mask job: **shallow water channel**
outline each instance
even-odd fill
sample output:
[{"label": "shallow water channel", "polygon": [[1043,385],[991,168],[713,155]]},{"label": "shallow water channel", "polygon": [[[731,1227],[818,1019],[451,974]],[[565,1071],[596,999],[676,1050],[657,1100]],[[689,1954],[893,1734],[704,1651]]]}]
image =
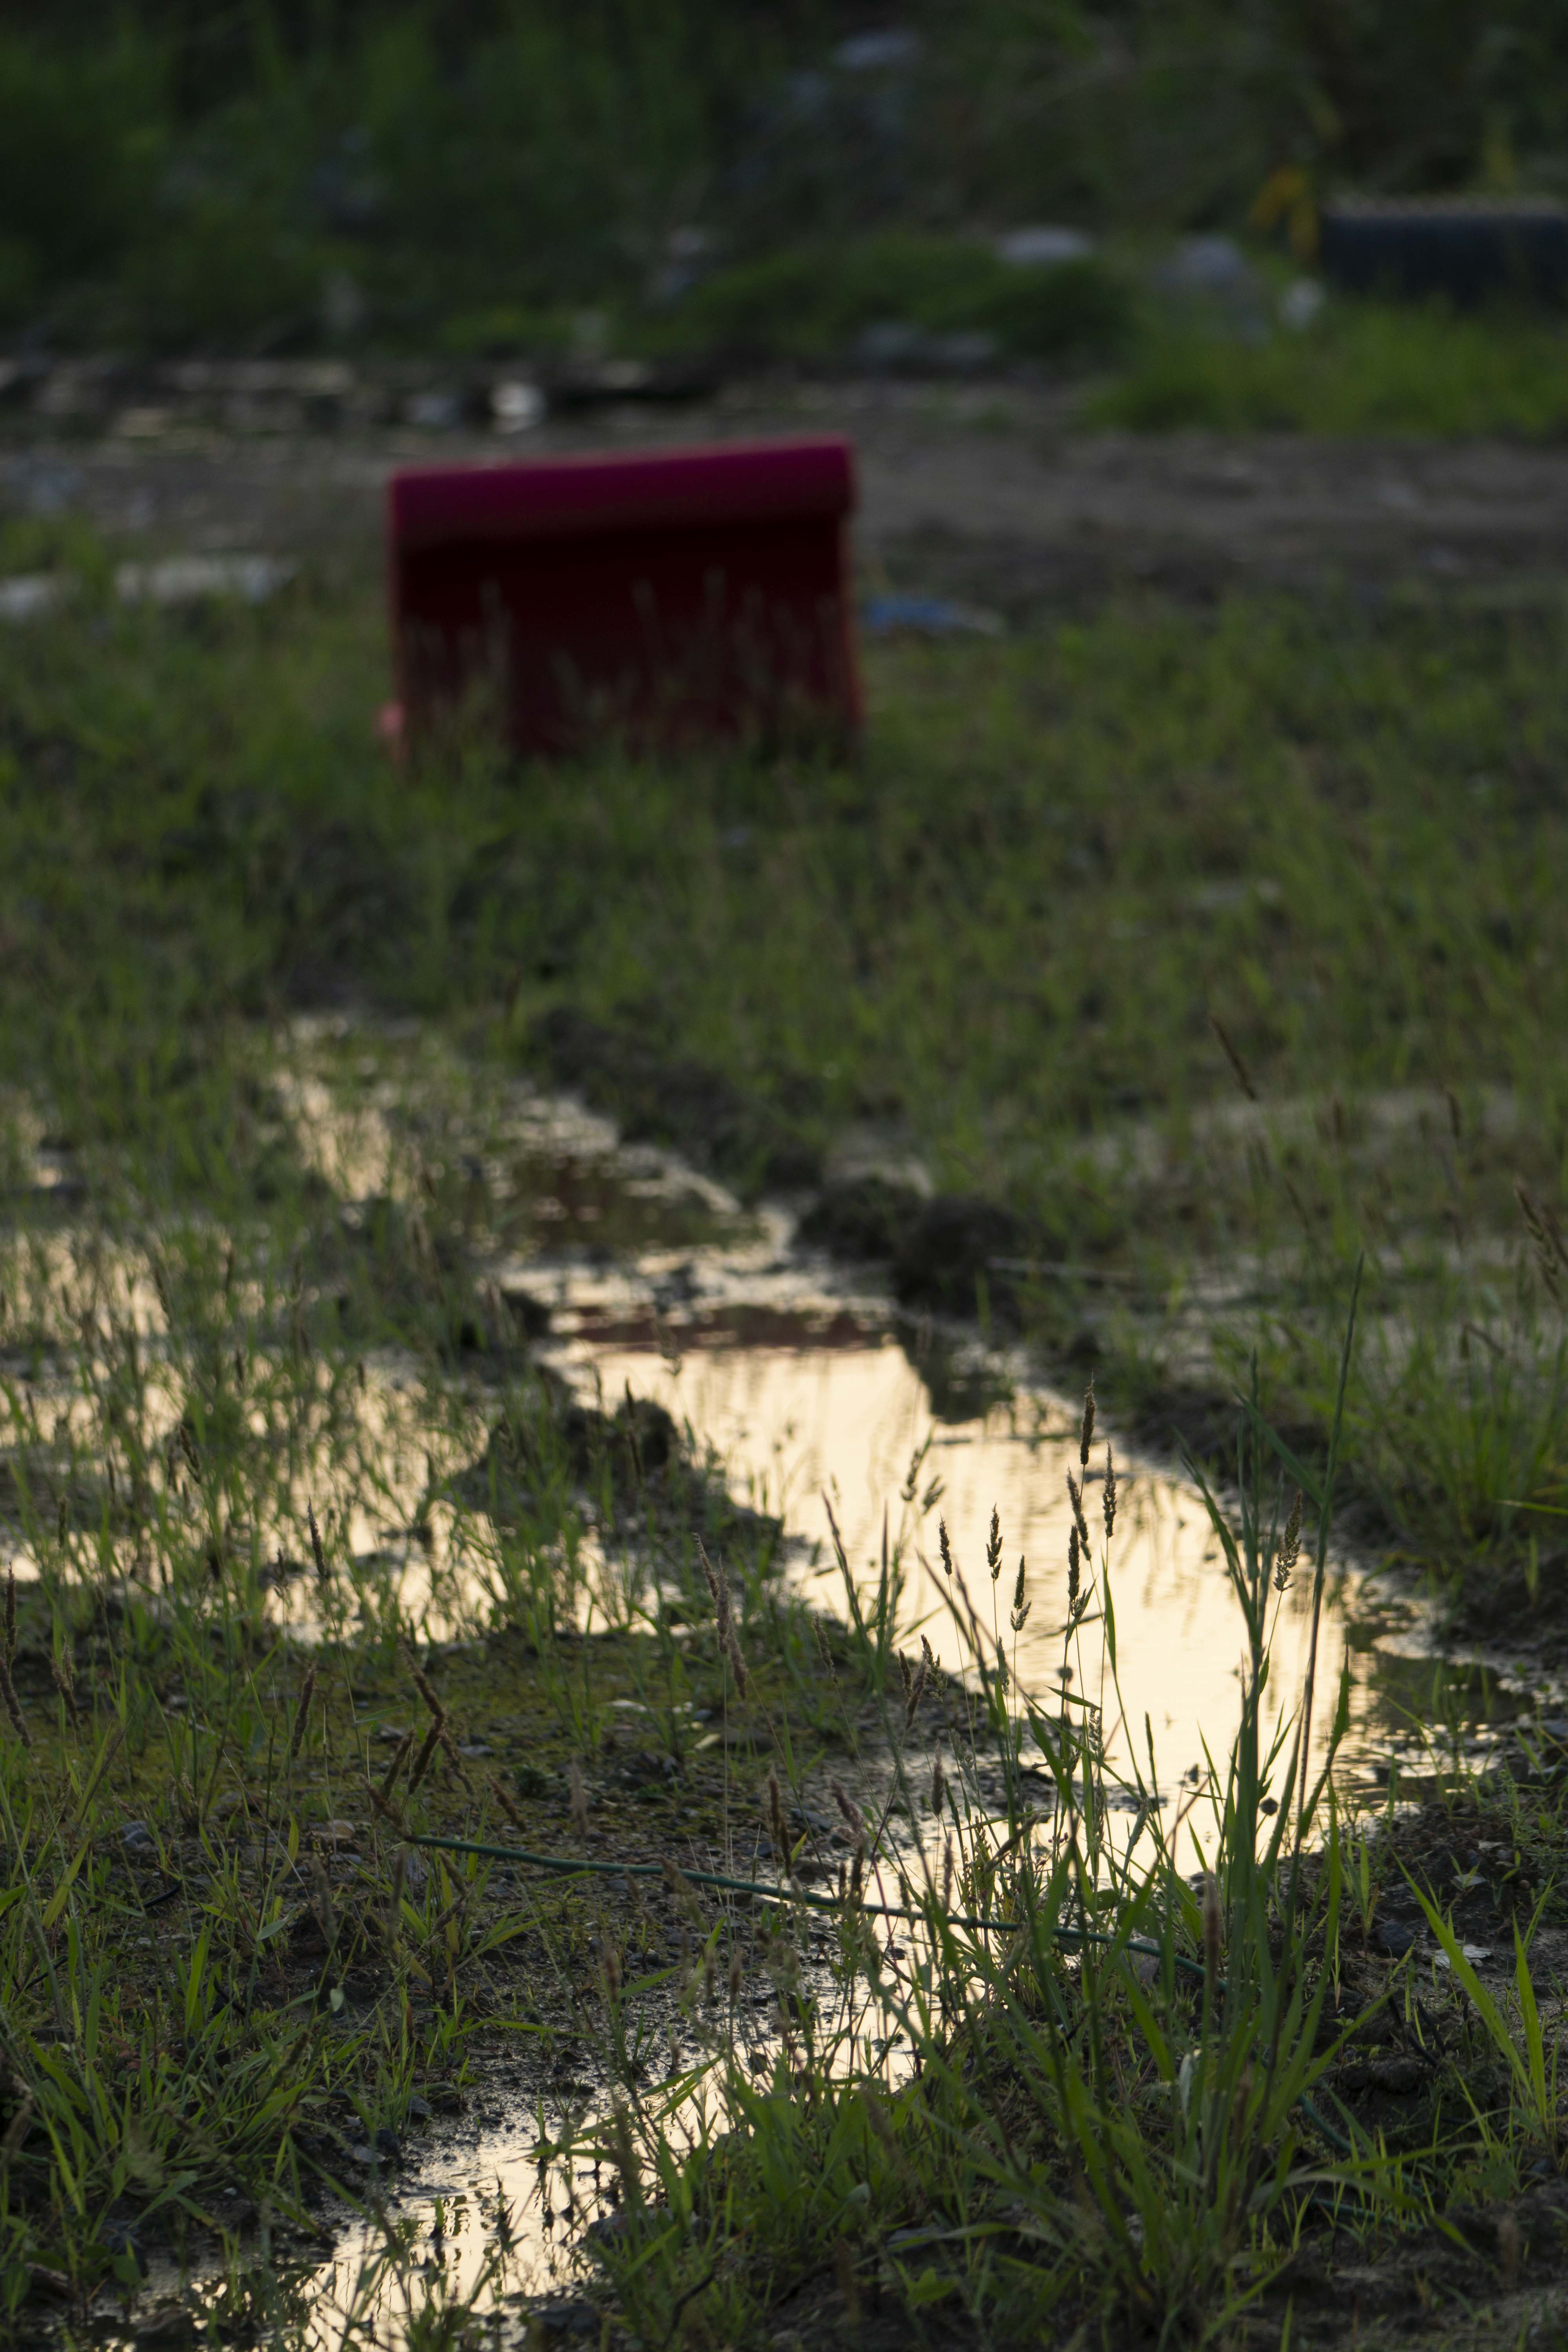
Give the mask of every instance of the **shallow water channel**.
[{"label": "shallow water channel", "polygon": [[[796,1249],[784,1209],[746,1214],[717,1187],[657,1150],[622,1149],[607,1122],[518,1085],[489,1100],[472,1148],[494,1203],[494,1282],[547,1327],[537,1351],[585,1392],[656,1399],[721,1463],[734,1495],[782,1517],[791,1538],[787,1572],[823,1610],[844,1612],[843,1583],[827,1538],[830,1501],[854,1573],[874,1587],[887,1544],[905,1563],[900,1620],[910,1647],[922,1629],[942,1664],[963,1673],[971,1657],[937,1549],[943,1520],[985,1636],[1001,1628],[1010,1672],[1035,1695],[1060,1699],[1064,1663],[1102,1710],[1109,1755],[1130,1752],[1168,1801],[1205,1758],[1226,1751],[1237,1711],[1242,1628],[1209,1514],[1194,1485],[1099,1428],[1084,1498],[1099,1559],[1106,1435],[1115,1444],[1119,1500],[1110,1561],[1118,1642],[1118,1684],[1104,1675],[1098,1626],[1064,1655],[1069,1469],[1077,1470],[1081,1400],[1040,1384],[1026,1361],[985,1353],[971,1337],[904,1321],[875,1287]],[[465,2292],[503,2236],[509,2248],[500,2295],[569,2290],[571,2224],[595,2210],[592,2181],[545,2188],[535,2165],[536,2117],[480,2107],[389,2200],[410,2230],[416,2261]],[[1422,1654],[1420,1616],[1365,1592],[1352,1561],[1333,1562],[1319,1655],[1316,1738],[1322,1739],[1346,1669],[1352,1693],[1347,1777],[1373,1780],[1433,1701],[1433,1662]],[[282,1089],[301,1145],[346,1204],[393,1191],[407,1068],[329,1033],[300,1035],[300,1061]],[[1274,1725],[1299,1704],[1310,1623],[1310,1580],[1305,1564],[1279,1606],[1270,1693]],[[337,2344],[381,2231],[356,2229],[315,2279],[321,2345]],[[368,2291],[368,2313],[383,2341],[403,2333],[398,2290]],[[1022,1635],[1006,1628],[1021,1555],[1032,1610]],[[1004,1543],[1000,1581],[988,1577],[984,1547],[994,1509]],[[409,1548],[409,1574],[427,1574],[428,1559]]]}]

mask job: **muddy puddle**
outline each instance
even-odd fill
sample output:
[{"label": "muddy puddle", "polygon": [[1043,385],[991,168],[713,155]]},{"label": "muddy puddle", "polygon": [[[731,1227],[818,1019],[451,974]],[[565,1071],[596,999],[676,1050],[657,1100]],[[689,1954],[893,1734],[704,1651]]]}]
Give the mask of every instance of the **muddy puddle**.
[{"label": "muddy puddle", "polygon": [[[542,1361],[606,1408],[629,1395],[663,1406],[742,1501],[784,1522],[787,1577],[817,1608],[844,1615],[845,1586],[828,1538],[830,1508],[863,1595],[894,1575],[904,1643],[925,1639],[955,1675],[971,1666],[958,1581],[942,1568],[939,1528],[944,1525],[984,1639],[999,1643],[1016,1684],[1053,1707],[1069,1691],[1100,1708],[1108,1757],[1137,1766],[1168,1802],[1229,1744],[1238,1696],[1242,1629],[1207,1508],[1194,1484],[1098,1428],[1083,1501],[1100,1556],[1107,1439],[1115,1449],[1117,1504],[1110,1556],[1119,1672],[1108,1674],[1098,1624],[1064,1643],[1072,1473],[1078,1471],[1081,1401],[1041,1383],[1025,1359],[984,1352],[970,1336],[901,1318],[876,1287],[799,1250],[783,1209],[751,1211],[664,1152],[622,1146],[610,1124],[518,1081],[479,1081],[427,1038],[300,1024],[274,1084],[280,1122],[350,1228],[388,1202],[417,1202],[457,1169],[472,1198],[471,1239],[486,1288]],[[352,2229],[305,2287],[314,2345],[405,2337],[407,2283],[458,2297],[482,2285],[501,2329],[526,2295],[572,2294],[581,2228],[604,2214],[592,2169],[538,2162],[540,2127],[560,2143],[603,2105],[591,2084],[540,2112],[499,2093],[403,2176],[387,2173],[384,2214]],[[483,1514],[426,1507],[431,1486],[479,1451],[497,1399],[481,1365],[437,1416],[410,1364],[391,1350],[361,1364],[358,1446],[343,1473],[342,1539],[354,1558],[374,1558],[426,1633],[457,1623],[483,1582],[487,1533]],[[1447,1740],[1481,1749],[1510,1706],[1473,1669],[1436,1664],[1419,1611],[1367,1590],[1351,1560],[1333,1563],[1319,1657],[1316,1737],[1321,1743],[1347,1680],[1346,1780],[1375,1790],[1396,1755],[1426,1765],[1434,1723]],[[1270,1730],[1295,1708],[1305,1668],[1311,1595],[1305,1569],[1278,1603]],[[258,1546],[271,1544],[318,1471],[303,1464],[281,1487]],[[277,1613],[307,1638],[318,1625],[310,1587],[285,1580]],[[771,2028],[763,2015],[742,2021],[748,2058],[766,2063]],[[1028,1613],[1021,1633],[1009,1626],[1021,1560]],[[994,1582],[985,1555],[994,1511],[1003,1548]],[[136,1292],[151,1339],[159,1320],[144,1282]],[[593,1621],[593,1576],[583,1580],[583,1622]],[[402,2251],[384,2263],[389,2228]]]},{"label": "muddy puddle", "polygon": [[[661,1404],[718,1465],[735,1497],[782,1519],[789,1536],[787,1574],[817,1607],[842,1614],[846,1600],[827,1528],[832,1507],[854,1575],[871,1591],[889,1556],[901,1567],[900,1621],[911,1646],[922,1630],[942,1664],[961,1673],[970,1656],[938,1541],[943,1521],[984,1633],[1002,1634],[1011,1672],[1037,1696],[1058,1697],[1065,1666],[1092,1673],[1110,1751],[1130,1747],[1167,1799],[1230,1737],[1239,1687],[1240,1626],[1210,1517],[1197,1488],[1166,1465],[1116,1445],[1118,1499],[1110,1566],[1119,1639],[1117,1686],[1105,1676],[1099,1640],[1063,1646],[1071,1470],[1077,1472],[1082,1402],[1041,1385],[1025,1361],[985,1353],[965,1337],[900,1319],[877,1289],[794,1247],[792,1219],[778,1210],[746,1213],[721,1190],[657,1150],[623,1149],[609,1125],[564,1102],[511,1087],[469,1130],[465,1148],[490,1195],[492,1280],[534,1331],[536,1351],[586,1397],[610,1408],[627,1394]],[[487,2280],[501,2319],[519,2295],[570,2294],[582,2272],[572,2247],[599,2209],[591,2171],[538,2168],[538,2116],[497,2113],[427,2166],[400,2209],[425,2261],[458,2292]],[[1352,1561],[1333,1563],[1319,1665],[1318,1738],[1349,1679],[1348,1778],[1375,1788],[1394,1754],[1425,1765],[1430,1724],[1447,1718],[1449,1739],[1484,1748],[1497,1696],[1474,1672],[1434,1664],[1419,1611],[1366,1592]],[[385,1191],[411,1134],[400,1118],[397,1079],[368,1056],[360,1065],[358,1182]],[[328,1076],[297,1101],[339,1188],[355,1158],[356,1118]],[[1302,1575],[1279,1603],[1274,1726],[1296,1706],[1310,1627],[1309,1581]],[[323,2310],[349,2307],[379,2242],[374,2230],[355,2233],[317,2276]],[[1104,1500],[1102,1424],[1084,1498],[1098,1540]],[[1031,1610],[1020,1636],[1007,1623],[1020,1556]],[[1005,1546],[999,1581],[990,1580],[984,1551],[994,1509]],[[426,1111],[419,1148],[429,1150],[444,1122]],[[378,2289],[370,2297],[396,2333],[395,2303]],[[565,2137],[574,2116],[552,2112],[544,2128]],[[761,2020],[753,2042],[760,2063],[771,2043]]]}]

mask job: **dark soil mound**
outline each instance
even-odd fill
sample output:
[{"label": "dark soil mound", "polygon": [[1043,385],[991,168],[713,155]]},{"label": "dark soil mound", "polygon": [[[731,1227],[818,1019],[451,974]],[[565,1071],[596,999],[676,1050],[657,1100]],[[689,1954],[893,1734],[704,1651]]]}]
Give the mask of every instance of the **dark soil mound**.
[{"label": "dark soil mound", "polygon": [[598,1024],[571,1006],[558,1006],[535,1027],[534,1041],[555,1083],[579,1089],[593,1102],[615,1115],[627,1140],[647,1140],[678,1148],[696,1162],[750,1195],[765,1189],[790,1191],[816,1184],[821,1177],[820,1152],[782,1108],[744,1093],[723,1075],[689,1057],[669,1057],[635,1032]]},{"label": "dark soil mound", "polygon": [[930,1199],[880,1176],[869,1174],[830,1183],[799,1225],[798,1239],[845,1262],[890,1262],[893,1293],[904,1307],[957,1318],[973,1318],[980,1313],[1015,1326],[1018,1319],[1018,1299],[1030,1260],[1045,1255],[1021,1218],[1003,1205],[969,1195],[941,1194]]},{"label": "dark soil mound", "polygon": [[852,1263],[894,1259],[928,1204],[921,1194],[874,1173],[830,1182],[797,1226],[797,1239],[806,1246],[822,1249],[837,1260]]},{"label": "dark soil mound", "polygon": [[627,1394],[611,1413],[576,1401],[555,1373],[536,1367],[532,1391],[495,1424],[481,1457],[449,1483],[453,1496],[508,1525],[526,1517],[552,1488],[587,1489],[608,1502],[616,1523],[647,1533],[655,1527],[666,1537],[686,1530],[701,1534],[709,1542],[773,1548],[783,1535],[780,1521],[731,1502],[722,1484],[692,1459],[675,1420],[659,1403]]},{"label": "dark soil mound", "polygon": [[1019,1286],[1030,1252],[1028,1233],[1021,1219],[1003,1205],[968,1195],[939,1195],[926,1202],[901,1240],[894,1260],[893,1278],[896,1296],[904,1306],[955,1316],[973,1316],[987,1306],[991,1314],[1016,1317]]}]

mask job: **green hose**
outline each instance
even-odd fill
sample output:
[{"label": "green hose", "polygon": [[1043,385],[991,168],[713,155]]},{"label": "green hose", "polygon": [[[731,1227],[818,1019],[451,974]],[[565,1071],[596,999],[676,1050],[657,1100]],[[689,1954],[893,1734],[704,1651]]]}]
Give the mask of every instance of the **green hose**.
[{"label": "green hose", "polygon": [[[603,1876],[665,1879],[664,1864],[638,1864],[546,1855],[510,1847],[447,1837],[410,1834],[405,1842],[417,1846],[514,1863],[562,1875],[598,1874]],[[787,1890],[720,1874],[681,1869],[678,1874],[691,1885],[742,1894],[784,1906],[798,1904],[816,1909],[838,1912],[844,1907],[838,1895]],[[1296,2102],[1314,2127],[1336,2151],[1347,2157],[1354,2154],[1353,2145],[1327,2122],[1305,2093]],[[983,1932],[1016,1933],[1026,1923],[1005,1918],[980,1918],[963,1915],[945,1915],[944,1925]],[[1052,1940],[1068,1950],[1086,1945],[1112,1946],[1119,1940],[1112,1936],[1066,1927],[1052,1929]],[[865,1915],[910,1921],[928,1921],[929,1914],[914,1907],[860,1902],[855,1906]],[[1175,1967],[1201,1979],[1205,1972],[1202,1963],[1180,1953],[1171,1955]],[[1142,1957],[1164,1958],[1160,1947],[1133,1939],[1122,1948]]]}]

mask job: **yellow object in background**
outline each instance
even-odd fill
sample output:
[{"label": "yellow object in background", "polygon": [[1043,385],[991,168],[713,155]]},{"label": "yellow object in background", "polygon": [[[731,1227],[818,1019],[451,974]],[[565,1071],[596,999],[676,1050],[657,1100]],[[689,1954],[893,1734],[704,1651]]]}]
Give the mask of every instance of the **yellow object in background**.
[{"label": "yellow object in background", "polygon": [[1304,264],[1316,260],[1319,242],[1319,225],[1317,203],[1309,174],[1302,165],[1279,166],[1264,183],[1251,208],[1251,224],[1264,233],[1284,224],[1294,257]]}]

